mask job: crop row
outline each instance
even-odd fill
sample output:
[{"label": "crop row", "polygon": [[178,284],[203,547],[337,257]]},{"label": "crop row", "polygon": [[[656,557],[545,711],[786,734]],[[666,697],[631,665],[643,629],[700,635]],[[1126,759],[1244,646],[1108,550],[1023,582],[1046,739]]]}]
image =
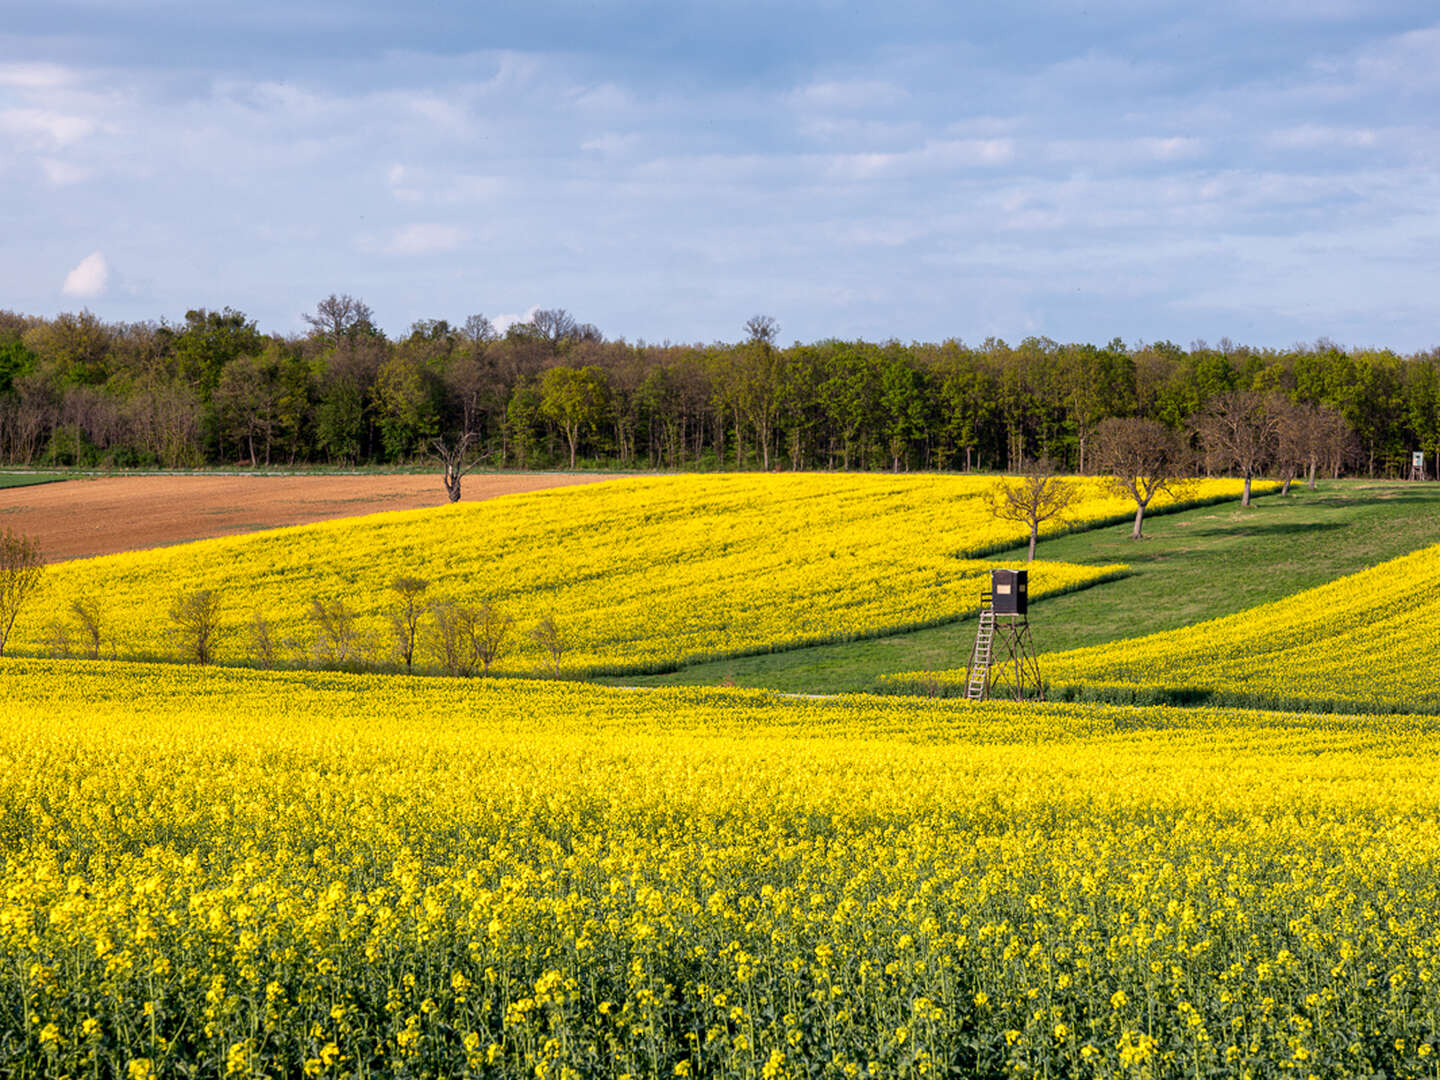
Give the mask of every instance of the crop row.
[{"label": "crop row", "polygon": [[789,699],[743,691],[624,691],[563,684],[14,660],[0,661],[0,855],[0,1072],[78,1076],[404,1076],[1433,1075],[1440,1029],[1435,963],[1440,944],[1440,731],[1432,718],[1307,717],[1212,710],[971,706],[896,698]]}]

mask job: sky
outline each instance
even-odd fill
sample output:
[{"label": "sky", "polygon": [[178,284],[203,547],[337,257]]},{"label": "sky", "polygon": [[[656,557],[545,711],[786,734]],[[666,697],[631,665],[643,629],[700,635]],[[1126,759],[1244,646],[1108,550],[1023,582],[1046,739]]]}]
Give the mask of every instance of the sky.
[{"label": "sky", "polygon": [[267,332],[300,333],[316,303],[334,292],[364,299],[387,334],[403,335],[414,321],[485,315],[503,325],[539,308],[563,308],[611,338],[653,342],[735,341],[753,314],[773,316],[783,341],[1049,337],[1057,341],[1219,341],[1280,348],[1317,339],[1410,352],[1440,346],[1440,10],[1431,2],[1287,0],[1169,4],[1140,0],[838,3],[825,0],[623,2],[543,0],[522,4],[155,0],[0,0],[0,308],[43,316],[88,309],[110,321],[181,321],[189,308],[240,309]]}]

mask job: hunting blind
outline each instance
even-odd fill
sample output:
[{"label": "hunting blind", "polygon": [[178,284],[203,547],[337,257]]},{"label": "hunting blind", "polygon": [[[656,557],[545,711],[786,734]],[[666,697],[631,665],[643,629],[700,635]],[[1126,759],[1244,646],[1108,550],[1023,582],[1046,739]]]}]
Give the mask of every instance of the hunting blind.
[{"label": "hunting blind", "polygon": [[965,699],[979,701],[1002,696],[1017,701],[1044,700],[1043,686],[1028,621],[1028,570],[996,569],[991,572],[990,591],[981,594],[978,630],[967,669]]}]

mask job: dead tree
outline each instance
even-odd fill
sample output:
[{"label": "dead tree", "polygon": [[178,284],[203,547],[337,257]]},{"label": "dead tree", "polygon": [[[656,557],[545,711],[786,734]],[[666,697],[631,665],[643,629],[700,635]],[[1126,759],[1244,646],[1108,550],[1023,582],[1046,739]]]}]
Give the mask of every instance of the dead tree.
[{"label": "dead tree", "polygon": [[470,449],[475,439],[474,433],[467,431],[453,444],[442,438],[432,440],[428,454],[441,463],[444,469],[443,483],[450,502],[457,502],[461,496],[461,478],[478,463],[478,457],[470,455]]},{"label": "dead tree", "polygon": [[1110,474],[1112,486],[1135,501],[1137,509],[1131,538],[1141,540],[1144,515],[1153,498],[1163,492],[1177,494],[1188,482],[1184,478],[1190,456],[1179,437],[1161,422],[1137,418],[1108,418],[1098,426],[1093,437],[1093,460],[1102,472]]},{"label": "dead tree", "polygon": [[1041,523],[1054,518],[1062,520],[1075,498],[1076,490],[1071,482],[1055,474],[1049,460],[1024,462],[1021,476],[999,480],[988,492],[988,504],[992,516],[999,520],[1011,521],[1026,525],[1028,529],[1028,546],[1027,561],[1033,561]]}]

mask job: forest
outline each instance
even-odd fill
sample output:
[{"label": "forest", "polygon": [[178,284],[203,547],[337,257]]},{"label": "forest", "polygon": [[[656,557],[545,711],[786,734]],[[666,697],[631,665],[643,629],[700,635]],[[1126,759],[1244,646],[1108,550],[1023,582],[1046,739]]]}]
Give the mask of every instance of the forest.
[{"label": "forest", "polygon": [[1322,411],[1343,421],[1343,439],[1329,469],[1373,476],[1407,476],[1413,450],[1440,459],[1440,350],[1405,355],[1383,348],[1346,349],[1326,340],[1279,350],[1220,343],[1060,343],[1041,337],[978,343],[823,340],[782,346],[774,319],[754,316],[734,342],[677,345],[613,340],[557,307],[499,331],[484,316],[419,321],[396,340],[377,330],[371,309],[356,297],[330,295],[305,317],[309,332],[286,336],[263,332],[242,311],[191,309],[182,322],[106,323],[88,310],[45,318],[0,310],[0,462],[6,465],[181,468],[216,465],[265,467],[403,465],[468,435],[481,468],[1006,470],[1038,458],[1084,473],[1095,430],[1112,417],[1154,419],[1200,448],[1200,419],[1215,402],[1239,392]]}]

